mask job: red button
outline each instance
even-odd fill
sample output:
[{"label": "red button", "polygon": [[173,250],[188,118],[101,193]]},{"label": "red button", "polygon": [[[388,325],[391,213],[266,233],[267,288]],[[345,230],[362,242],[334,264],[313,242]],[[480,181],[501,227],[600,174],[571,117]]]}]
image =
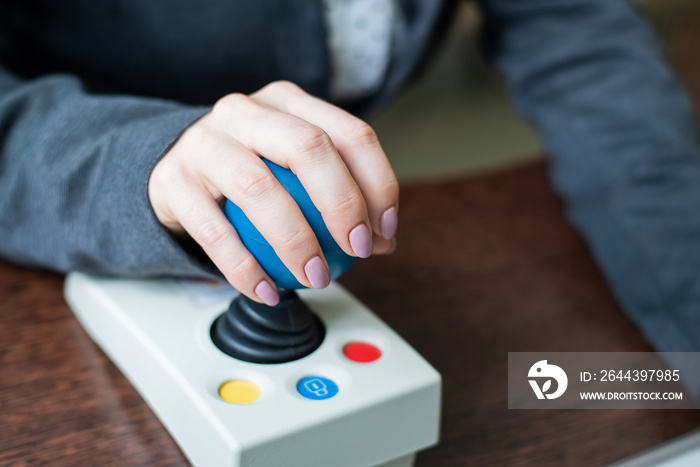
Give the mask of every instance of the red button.
[{"label": "red button", "polygon": [[351,342],[345,345],[343,349],[344,355],[350,360],[361,363],[367,363],[372,362],[378,359],[382,356],[381,350],[377,347],[369,343],[356,341],[357,342]]}]

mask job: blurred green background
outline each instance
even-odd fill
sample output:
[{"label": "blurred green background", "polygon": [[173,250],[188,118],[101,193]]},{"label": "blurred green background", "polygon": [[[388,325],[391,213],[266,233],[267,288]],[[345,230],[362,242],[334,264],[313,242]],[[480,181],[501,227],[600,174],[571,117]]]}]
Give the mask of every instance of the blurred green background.
[{"label": "blurred green background", "polygon": [[[421,78],[402,93],[392,103],[369,120],[377,132],[381,142],[400,180],[407,181],[454,177],[469,173],[479,173],[528,162],[543,157],[544,150],[533,128],[517,116],[511,108],[503,80],[495,71],[482,62],[473,40],[480,26],[480,16],[477,8],[470,2],[461,6],[448,39]],[[638,2],[666,47],[672,63],[682,61],[688,41],[686,29],[698,30],[699,13],[693,22],[687,19],[700,11],[700,0],[647,0]],[[689,48],[697,51],[700,41]]]}]

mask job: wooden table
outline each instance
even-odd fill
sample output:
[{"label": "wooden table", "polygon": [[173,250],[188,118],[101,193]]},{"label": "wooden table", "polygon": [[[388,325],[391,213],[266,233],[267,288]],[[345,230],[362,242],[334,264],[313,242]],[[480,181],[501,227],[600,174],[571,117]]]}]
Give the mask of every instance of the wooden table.
[{"label": "wooden table", "polygon": [[[403,187],[398,251],[393,256],[360,261],[340,281],[392,326],[442,373],[444,380],[443,429],[441,445],[419,455],[418,466],[513,465],[602,465],[700,427],[700,411],[631,410],[627,411],[519,411],[507,409],[507,351],[650,351],[649,346],[617,305],[583,242],[566,221],[560,203],[549,187],[543,162],[496,174],[473,178]],[[175,443],[129,383],[81,329],[62,298],[62,276],[0,263],[0,465],[181,465],[187,464]]]}]

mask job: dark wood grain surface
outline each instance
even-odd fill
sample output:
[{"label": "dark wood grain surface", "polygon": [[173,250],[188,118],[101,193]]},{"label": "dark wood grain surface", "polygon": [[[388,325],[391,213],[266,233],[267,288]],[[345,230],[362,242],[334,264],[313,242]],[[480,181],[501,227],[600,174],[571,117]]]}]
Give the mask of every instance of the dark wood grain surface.
[{"label": "dark wood grain surface", "polygon": [[[474,465],[601,465],[644,449],[700,426],[698,411],[507,411],[506,371],[508,351],[649,351],[649,346],[620,310],[580,238],[565,221],[561,205],[548,186],[545,164],[540,163],[497,174],[462,180],[403,187],[399,247],[393,256],[360,261],[340,281],[392,326],[442,373],[444,380],[443,432],[440,446],[420,454],[418,467],[440,467]],[[0,465],[187,465],[179,449],[135,390],[83,331],[63,301],[62,276],[0,263]]]}]

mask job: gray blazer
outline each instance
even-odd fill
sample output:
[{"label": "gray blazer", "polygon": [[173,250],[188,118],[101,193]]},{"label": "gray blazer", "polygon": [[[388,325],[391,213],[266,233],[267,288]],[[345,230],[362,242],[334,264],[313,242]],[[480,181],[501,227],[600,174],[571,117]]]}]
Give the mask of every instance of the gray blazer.
[{"label": "gray blazer", "polygon": [[[251,92],[276,79],[292,80],[317,96],[326,96],[329,70],[324,30],[318,0],[204,0],[195,4],[181,0],[26,1],[0,0],[0,254],[14,262],[64,271],[75,269],[99,273],[135,275],[212,273],[212,266],[189,245],[176,243],[156,220],[147,198],[147,180],[154,165],[178,136],[220,97],[231,92]],[[537,126],[551,153],[553,182],[565,201],[570,218],[585,237],[621,303],[655,345],[664,350],[698,350],[700,339],[700,154],[690,102],[668,67],[648,27],[630,4],[622,0],[482,0],[486,23],[482,41],[485,54],[505,75],[515,106]],[[390,98],[415,72],[454,9],[454,1],[401,0],[407,26],[392,59],[390,71],[380,91],[369,100],[344,104],[360,114],[373,110]]]}]

